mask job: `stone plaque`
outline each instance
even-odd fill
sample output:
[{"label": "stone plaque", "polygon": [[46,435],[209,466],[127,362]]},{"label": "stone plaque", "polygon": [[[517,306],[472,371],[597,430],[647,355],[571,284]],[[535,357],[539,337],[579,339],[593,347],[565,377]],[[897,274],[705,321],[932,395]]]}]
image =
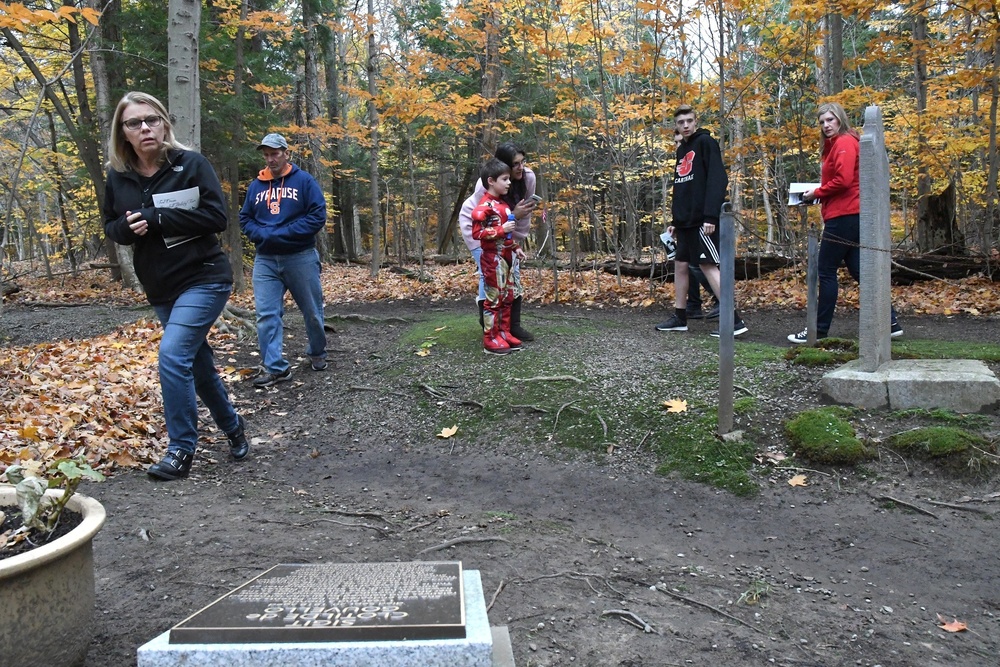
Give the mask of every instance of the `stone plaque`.
[{"label": "stone plaque", "polygon": [[387,562],[377,563],[282,564],[274,567],[225,595],[172,628],[169,639],[172,644],[258,643],[277,643],[466,638],[462,562]]}]

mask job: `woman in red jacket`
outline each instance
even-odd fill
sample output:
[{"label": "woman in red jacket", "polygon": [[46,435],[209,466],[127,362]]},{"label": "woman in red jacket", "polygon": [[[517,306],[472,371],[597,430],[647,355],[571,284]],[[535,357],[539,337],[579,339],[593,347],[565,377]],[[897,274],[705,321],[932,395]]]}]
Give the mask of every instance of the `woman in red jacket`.
[{"label": "woman in red jacket", "polygon": [[[818,112],[819,125],[824,138],[821,156],[821,187],[802,193],[803,201],[821,200],[821,212],[824,223],[818,258],[819,288],[817,322],[817,338],[826,337],[831,325],[838,296],[838,269],[843,262],[856,282],[860,280],[860,234],[859,135],[850,125],[843,107],[836,102],[820,105]],[[891,309],[891,337],[901,336],[903,331],[897,320],[896,311]],[[787,336],[790,342],[799,344],[807,342],[807,330]]]}]

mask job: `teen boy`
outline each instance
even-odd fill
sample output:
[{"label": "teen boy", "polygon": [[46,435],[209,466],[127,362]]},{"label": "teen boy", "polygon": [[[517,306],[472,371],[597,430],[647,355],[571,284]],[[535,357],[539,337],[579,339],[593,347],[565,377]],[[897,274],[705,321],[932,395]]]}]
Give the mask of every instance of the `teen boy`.
[{"label": "teen boy", "polygon": [[[658,331],[687,331],[686,303],[689,277],[689,263],[698,264],[717,299],[720,293],[719,248],[718,222],[728,185],[728,178],[722,159],[719,144],[707,130],[699,129],[696,115],[692,107],[685,105],[674,111],[675,126],[683,139],[677,149],[676,173],[673,185],[672,200],[673,224],[667,229],[676,241],[675,274],[675,314],[667,321],[655,326]],[[734,335],[738,336],[749,331],[737,312],[734,319]],[[717,329],[710,334],[718,338],[719,333]]]}]

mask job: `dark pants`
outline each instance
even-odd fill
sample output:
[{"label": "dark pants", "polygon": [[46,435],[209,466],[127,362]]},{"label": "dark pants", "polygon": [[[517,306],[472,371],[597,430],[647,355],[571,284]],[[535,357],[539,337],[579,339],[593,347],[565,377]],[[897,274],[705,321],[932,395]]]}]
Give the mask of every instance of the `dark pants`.
[{"label": "dark pants", "polygon": [[[839,293],[838,272],[841,263],[845,263],[851,276],[856,282],[860,282],[860,215],[854,214],[825,220],[818,257],[818,298],[817,335],[825,336],[830,328]],[[896,324],[897,318],[895,310],[891,307],[891,322]]]}]

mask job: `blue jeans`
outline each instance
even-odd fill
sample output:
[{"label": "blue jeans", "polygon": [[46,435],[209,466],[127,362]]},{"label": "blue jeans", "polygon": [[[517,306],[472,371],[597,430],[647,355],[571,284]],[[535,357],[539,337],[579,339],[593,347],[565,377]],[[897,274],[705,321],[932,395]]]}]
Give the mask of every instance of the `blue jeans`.
[{"label": "blue jeans", "polygon": [[[478,304],[487,300],[485,283],[483,276],[480,261],[482,253],[482,249],[478,247],[471,251],[472,256],[478,271],[479,278],[477,298],[476,298]],[[520,261],[515,253],[511,270],[514,289],[514,299],[524,296],[520,276]]]},{"label": "blue jeans", "polygon": [[212,350],[206,339],[208,332],[222,311],[229,297],[231,284],[206,284],[194,286],[183,292],[173,303],[154,305],[154,309],[163,326],[164,332],[160,343],[158,364],[165,419],[169,440],[168,451],[195,452],[198,439],[198,419],[197,396],[210,411],[214,422],[227,434],[236,431],[239,425],[238,418],[215,366]]},{"label": "blue jeans", "polygon": [[303,315],[308,342],[306,353],[309,357],[321,359],[326,358],[326,337],[324,327],[324,310],[323,295],[320,280],[320,261],[318,252],[315,248],[288,255],[257,255],[254,263],[253,280],[257,320],[257,333],[263,368],[269,373],[283,373],[290,367],[283,355],[283,322],[285,293],[289,291]]},{"label": "blue jeans", "polygon": [[[860,282],[860,216],[855,214],[828,219],[824,223],[818,258],[818,297],[817,334],[824,336],[829,332],[839,294],[838,270],[842,262],[846,265],[851,276],[856,282]],[[895,324],[897,320],[896,311],[891,306],[891,323]]]}]

